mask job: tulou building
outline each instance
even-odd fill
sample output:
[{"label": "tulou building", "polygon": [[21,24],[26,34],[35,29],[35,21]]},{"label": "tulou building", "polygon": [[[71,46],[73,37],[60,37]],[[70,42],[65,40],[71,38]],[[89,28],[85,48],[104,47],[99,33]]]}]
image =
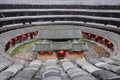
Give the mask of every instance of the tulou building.
[{"label": "tulou building", "polygon": [[120,0],[0,0],[0,80],[120,80]]}]

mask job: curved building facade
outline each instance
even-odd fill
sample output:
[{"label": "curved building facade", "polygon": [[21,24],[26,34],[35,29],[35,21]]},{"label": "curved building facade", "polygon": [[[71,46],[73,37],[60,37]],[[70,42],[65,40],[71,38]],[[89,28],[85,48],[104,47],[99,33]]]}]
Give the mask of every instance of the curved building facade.
[{"label": "curved building facade", "polygon": [[[120,1],[116,0],[76,0],[18,0],[0,0],[0,80],[120,80],[120,58],[119,60],[120,52]],[[11,57],[11,52],[15,50],[19,52],[17,49],[18,47],[23,46],[25,47],[25,44],[32,44],[32,48],[23,54],[12,54],[13,55],[19,55],[17,56]],[[104,53],[105,50],[108,53],[101,56],[101,53]],[[98,53],[94,53],[94,51],[99,49]],[[27,55],[28,51],[32,51],[32,53]],[[98,45],[94,47],[90,45]],[[21,58],[24,56],[26,59]],[[24,52],[24,47],[23,50]]]}]

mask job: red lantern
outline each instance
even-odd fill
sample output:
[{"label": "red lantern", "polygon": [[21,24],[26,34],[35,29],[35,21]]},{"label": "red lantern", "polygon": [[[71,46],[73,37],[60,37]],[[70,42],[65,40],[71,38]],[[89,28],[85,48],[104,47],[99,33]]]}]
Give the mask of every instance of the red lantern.
[{"label": "red lantern", "polygon": [[28,37],[32,35],[30,34],[29,32],[27,35]]},{"label": "red lantern", "polygon": [[109,45],[112,44],[110,41],[108,43]]},{"label": "red lantern", "polygon": [[38,33],[39,32],[34,32],[34,35],[37,35]]},{"label": "red lantern", "polygon": [[83,31],[82,34],[83,35],[85,36],[86,35]]},{"label": "red lantern", "polygon": [[43,55],[45,53],[42,51],[40,51],[39,54]]},{"label": "red lantern", "polygon": [[9,40],[9,43],[12,44],[14,42],[11,40]]},{"label": "red lantern", "polygon": [[82,51],[78,51],[78,54],[82,54],[84,52]]},{"label": "red lantern", "polygon": [[17,39],[19,38],[14,38],[15,41],[19,40]]},{"label": "red lantern", "polygon": [[104,38],[101,40],[105,41],[107,39]]},{"label": "red lantern", "polygon": [[100,36],[95,36],[96,39],[100,38],[98,37]]},{"label": "red lantern", "polygon": [[88,36],[90,37],[91,35],[89,32]]},{"label": "red lantern", "polygon": [[50,55],[54,54],[53,53],[49,51],[48,54]]},{"label": "red lantern", "polygon": [[22,38],[25,38],[27,36],[24,34],[23,33]]},{"label": "red lantern", "polygon": [[71,51],[68,53],[73,54],[74,54],[74,51]]},{"label": "red lantern", "polygon": [[66,53],[62,50],[58,53],[62,54]]},{"label": "red lantern", "polygon": [[23,39],[27,36],[24,34],[22,36],[21,34],[21,39]]}]

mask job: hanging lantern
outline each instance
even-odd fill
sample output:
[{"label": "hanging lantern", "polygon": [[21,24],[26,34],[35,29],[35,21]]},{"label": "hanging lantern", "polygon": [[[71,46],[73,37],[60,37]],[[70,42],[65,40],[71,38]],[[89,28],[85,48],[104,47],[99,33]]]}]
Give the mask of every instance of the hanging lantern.
[{"label": "hanging lantern", "polygon": [[107,39],[103,38],[102,41],[105,41]]},{"label": "hanging lantern", "polygon": [[39,54],[42,55],[45,53],[42,51],[40,51]]},{"label": "hanging lantern", "polygon": [[22,36],[21,34],[21,39],[23,39],[27,36],[24,34]]},{"label": "hanging lantern", "polygon": [[14,42],[11,40],[9,40],[9,43],[12,44]]},{"label": "hanging lantern", "polygon": [[109,45],[113,43],[109,41],[108,43]]},{"label": "hanging lantern", "polygon": [[19,39],[17,37],[13,39],[16,41]]},{"label": "hanging lantern", "polygon": [[27,35],[28,37],[32,35],[30,34],[29,32]]},{"label": "hanging lantern", "polygon": [[84,37],[86,35],[83,31],[82,34]]},{"label": "hanging lantern", "polygon": [[91,37],[91,34],[89,32],[88,36]]},{"label": "hanging lantern", "polygon": [[23,34],[22,37],[25,38],[26,36],[27,35]]},{"label": "hanging lantern", "polygon": [[47,53],[50,55],[54,54],[50,51]]},{"label": "hanging lantern", "polygon": [[34,32],[34,35],[37,35],[38,33],[39,32]]},{"label": "hanging lantern", "polygon": [[95,38],[98,39],[100,37],[96,35]]},{"label": "hanging lantern", "polygon": [[82,54],[84,52],[82,51],[78,51],[78,54]]},{"label": "hanging lantern", "polygon": [[59,52],[61,55],[65,53],[66,52],[62,50]]}]

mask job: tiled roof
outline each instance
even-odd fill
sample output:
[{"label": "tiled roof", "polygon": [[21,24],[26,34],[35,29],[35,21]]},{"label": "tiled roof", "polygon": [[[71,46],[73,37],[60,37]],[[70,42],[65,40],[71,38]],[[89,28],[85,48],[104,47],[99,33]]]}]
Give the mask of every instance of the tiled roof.
[{"label": "tiled roof", "polygon": [[0,4],[25,4],[38,5],[74,5],[72,4],[81,5],[119,5],[120,4],[120,0],[0,0]]}]

